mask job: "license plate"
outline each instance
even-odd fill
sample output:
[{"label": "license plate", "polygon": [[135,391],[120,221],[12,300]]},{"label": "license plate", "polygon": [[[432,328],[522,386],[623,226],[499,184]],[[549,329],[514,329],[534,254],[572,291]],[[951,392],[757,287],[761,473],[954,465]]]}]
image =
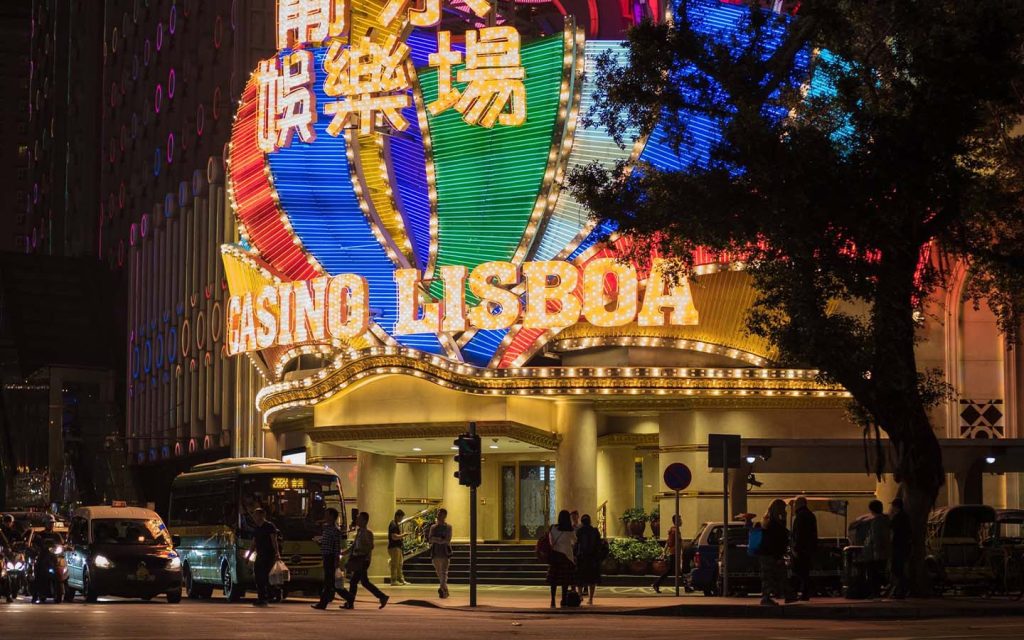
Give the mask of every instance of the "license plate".
[{"label": "license plate", "polygon": [[290,569],[290,574],[293,576],[308,576],[309,574],[307,569]]}]

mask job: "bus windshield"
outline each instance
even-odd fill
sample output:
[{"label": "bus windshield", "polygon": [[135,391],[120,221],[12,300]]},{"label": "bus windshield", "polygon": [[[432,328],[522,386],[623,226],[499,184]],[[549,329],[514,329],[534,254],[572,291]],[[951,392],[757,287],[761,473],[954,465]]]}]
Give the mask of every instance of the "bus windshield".
[{"label": "bus windshield", "polygon": [[243,476],[241,487],[241,500],[243,516],[243,533],[250,534],[253,526],[252,512],[260,506],[264,509],[269,520],[277,526],[286,540],[307,540],[321,533],[321,523],[327,508],[332,507],[341,512],[343,508],[337,477],[329,475],[268,474]]}]

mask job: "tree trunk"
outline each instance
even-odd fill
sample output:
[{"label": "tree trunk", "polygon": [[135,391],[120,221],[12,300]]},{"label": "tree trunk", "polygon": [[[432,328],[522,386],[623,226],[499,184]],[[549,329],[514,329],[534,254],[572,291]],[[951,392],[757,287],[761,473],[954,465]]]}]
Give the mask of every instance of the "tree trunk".
[{"label": "tree trunk", "polygon": [[912,533],[912,547],[907,569],[911,594],[921,596],[930,595],[934,592],[926,571],[926,543],[928,518],[939,491],[944,483],[944,473],[941,457],[941,448],[922,407],[913,413],[918,414],[913,426],[906,435],[910,437],[900,442],[894,442],[899,458],[897,462],[897,478],[902,484],[904,507],[911,521]]}]

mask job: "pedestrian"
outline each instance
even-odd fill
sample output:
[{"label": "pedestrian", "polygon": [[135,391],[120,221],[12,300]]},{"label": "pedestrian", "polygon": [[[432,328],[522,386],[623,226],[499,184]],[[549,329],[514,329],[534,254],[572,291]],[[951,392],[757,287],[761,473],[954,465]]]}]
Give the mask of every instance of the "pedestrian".
[{"label": "pedestrian", "polygon": [[592,526],[590,515],[584,514],[581,518],[581,525],[576,531],[576,559],[577,571],[576,582],[581,588],[581,593],[588,594],[588,604],[592,605],[596,587],[601,581],[601,564],[606,556],[606,545],[598,529]]},{"label": "pedestrian", "polygon": [[341,553],[344,535],[337,523],[339,516],[338,510],[330,507],[325,510],[322,533],[316,540],[321,548],[323,575],[323,581],[321,591],[321,597],[318,603],[311,605],[312,608],[323,610],[333,601],[336,590],[337,591],[335,578],[339,557]]},{"label": "pedestrian", "polygon": [[389,523],[388,534],[388,544],[389,564],[391,580],[391,585],[404,585],[408,584],[405,579],[403,569],[403,543],[405,536],[401,531],[401,522],[405,515],[404,511],[400,509],[395,512],[394,519]]},{"label": "pedestrian", "polygon": [[580,513],[576,510],[572,510],[570,513],[570,520],[572,525],[573,531],[577,531],[581,527],[580,520]]},{"label": "pedestrian", "polygon": [[792,593],[799,596],[799,600],[808,601],[813,591],[811,576],[818,543],[818,533],[816,517],[809,508],[805,497],[801,496],[795,500],[794,505],[795,512],[793,521],[792,540],[792,566],[793,574]]},{"label": "pedestrian", "polygon": [[554,609],[556,592],[561,586],[561,606],[566,605],[568,591],[574,583],[576,569],[574,551],[576,540],[569,511],[561,510],[558,515],[557,524],[549,527],[548,538],[551,549],[549,557],[549,568],[547,574],[547,582],[550,586],[550,606]]},{"label": "pedestrian", "polygon": [[762,521],[763,534],[759,555],[762,590],[761,605],[774,606],[779,603],[773,598],[784,598],[787,603],[796,600],[786,593],[786,571],[785,556],[789,541],[789,533],[785,523],[786,519],[786,503],[780,499],[775,499],[771,503]]},{"label": "pedestrian", "polygon": [[430,546],[431,560],[439,581],[438,596],[443,599],[448,598],[449,594],[448,585],[448,574],[452,549],[451,545],[452,533],[452,527],[446,522],[447,510],[443,508],[438,510],[435,522],[430,528],[428,534],[428,542]]},{"label": "pedestrian", "polygon": [[379,600],[379,608],[384,608],[390,597],[380,591],[369,579],[368,575],[374,544],[372,531],[368,529],[369,515],[366,511],[360,512],[356,520],[357,528],[355,538],[349,548],[346,568],[351,574],[349,590],[338,591],[346,601],[340,608],[353,610],[358,588],[360,584]]},{"label": "pedestrian", "polygon": [[885,569],[888,564],[891,554],[891,525],[888,517],[883,512],[883,503],[878,500],[874,500],[869,503],[870,520],[868,522],[867,533],[864,543],[864,559],[867,584],[867,598],[879,598],[881,594],[881,589],[885,579]]},{"label": "pedestrian", "polygon": [[672,525],[668,531],[666,545],[663,552],[662,557],[666,561],[664,570],[652,585],[653,590],[657,593],[660,593],[660,587],[664,580],[671,575],[675,576],[675,572],[674,564],[677,560],[676,551],[679,534],[679,529],[681,525],[681,517],[678,515],[672,515]]},{"label": "pedestrian", "polygon": [[270,598],[269,576],[272,568],[277,561],[281,559],[278,537],[279,533],[278,529],[273,523],[266,519],[266,511],[261,507],[257,507],[252,513],[254,525],[253,530],[253,541],[248,554],[249,558],[255,562],[253,570],[257,591],[257,599],[252,606],[266,607]]},{"label": "pedestrian", "polygon": [[891,553],[891,584],[890,597],[897,599],[903,599],[908,595],[909,587],[907,576],[907,568],[911,551],[911,522],[909,516],[904,509],[903,499],[896,497],[891,504],[890,519],[892,544]]}]

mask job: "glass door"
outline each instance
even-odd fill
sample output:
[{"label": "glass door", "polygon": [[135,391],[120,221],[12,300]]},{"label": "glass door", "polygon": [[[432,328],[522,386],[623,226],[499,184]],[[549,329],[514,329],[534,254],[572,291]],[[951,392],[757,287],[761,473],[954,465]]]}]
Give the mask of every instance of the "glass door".
[{"label": "glass door", "polygon": [[555,520],[555,507],[556,475],[554,464],[524,462],[502,466],[502,537],[506,540],[536,540]]}]

